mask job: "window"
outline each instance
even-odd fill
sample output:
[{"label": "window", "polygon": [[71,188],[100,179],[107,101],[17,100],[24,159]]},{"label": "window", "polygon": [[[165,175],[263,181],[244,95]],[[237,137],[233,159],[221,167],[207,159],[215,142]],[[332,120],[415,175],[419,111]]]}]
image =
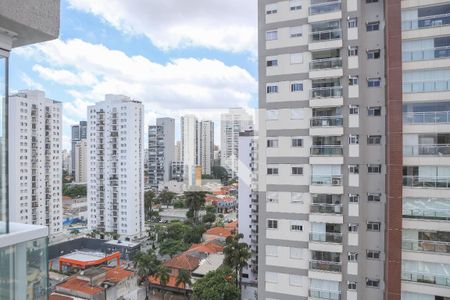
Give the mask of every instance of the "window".
[{"label": "window", "polygon": [[349,170],[349,173],[352,174],[359,174],[359,165],[350,165],[348,166]]},{"label": "window", "polygon": [[381,137],[382,139],[381,135],[369,135],[367,139],[367,144],[370,145],[377,145],[381,144]]},{"label": "window", "polygon": [[278,168],[267,168],[267,175],[278,175]]},{"label": "window", "polygon": [[299,223],[296,221],[291,221],[291,231],[303,231],[303,226]]},{"label": "window", "polygon": [[372,250],[367,250],[366,255],[367,259],[380,259],[380,251]]},{"label": "window", "polygon": [[278,255],[278,248],[277,246],[267,245],[266,246],[266,255],[269,256],[277,257]]},{"label": "window", "polygon": [[348,19],[348,28],[356,28],[357,26],[357,18],[356,17]]},{"label": "window", "polygon": [[366,0],[366,3],[370,4],[371,3],[376,3],[379,1],[377,0]]},{"label": "window", "polygon": [[349,135],[349,144],[359,144],[359,135]]},{"label": "window", "polygon": [[375,288],[379,288],[380,280],[376,279],[368,279],[370,278],[366,279],[366,286],[369,287]]},{"label": "window", "polygon": [[291,92],[298,92],[303,91],[303,83],[291,83]]},{"label": "window", "polygon": [[348,52],[348,56],[357,56],[358,54],[358,47],[356,46],[351,46],[350,48],[349,46]]},{"label": "window", "polygon": [[368,201],[373,202],[380,202],[381,198],[381,193],[368,193]]},{"label": "window", "polygon": [[368,116],[381,116],[381,107],[377,106],[375,107],[368,107]]},{"label": "window", "polygon": [[372,59],[379,59],[380,57],[380,49],[375,49],[377,50],[368,50],[367,53],[367,57],[369,60]]},{"label": "window", "polygon": [[294,120],[300,120],[304,119],[304,110],[302,109],[291,109],[290,116],[291,114],[291,119]]},{"label": "window", "polygon": [[279,197],[277,192],[267,192],[266,196],[267,198],[267,202],[274,203],[278,203],[278,197]]},{"label": "window", "polygon": [[381,173],[381,165],[377,164],[369,164],[368,167],[368,171],[369,175],[371,173]]},{"label": "window", "polygon": [[278,93],[278,86],[276,85],[268,85],[266,89],[267,89],[267,94],[274,93]]},{"label": "window", "polygon": [[359,194],[349,194],[349,202],[352,203],[358,203],[359,201]]},{"label": "window", "polygon": [[301,10],[302,8],[300,0],[291,0],[290,3],[290,10],[292,11]]},{"label": "window", "polygon": [[303,254],[303,249],[299,248],[296,248],[290,247],[290,258],[295,259],[302,259],[304,257]]},{"label": "window", "polygon": [[303,194],[298,192],[291,192],[291,202],[294,203],[303,203]]},{"label": "window", "polygon": [[381,78],[368,78],[368,87],[380,87],[381,85]]},{"label": "window", "polygon": [[358,76],[352,76],[354,75],[350,76],[349,77],[349,84],[350,86],[357,85],[358,85]]},{"label": "window", "polygon": [[295,137],[291,139],[291,143],[292,147],[303,147],[303,139],[301,138],[297,138]]},{"label": "window", "polygon": [[267,67],[271,67],[278,66],[278,60],[275,58],[267,58],[266,63]]},{"label": "window", "polygon": [[379,222],[368,222],[367,225],[367,230],[370,231],[378,231],[378,232],[380,231],[381,223]]},{"label": "window", "polygon": [[349,223],[348,226],[348,231],[351,232],[357,232],[358,230],[359,224],[353,223]]},{"label": "window", "polygon": [[348,290],[356,290],[357,288],[357,283],[353,281],[348,281],[347,286],[348,286]]},{"label": "window", "polygon": [[275,4],[270,4],[266,5],[266,13],[267,15],[276,14],[277,12],[277,5]]},{"label": "window", "polygon": [[267,110],[267,120],[277,120],[278,118],[278,110]]},{"label": "window", "polygon": [[302,35],[302,26],[297,26],[295,27],[290,27],[290,37],[293,38],[301,37]]},{"label": "window", "polygon": [[291,174],[294,175],[303,175],[303,168],[301,167],[292,167],[291,170]]},{"label": "window", "polygon": [[266,40],[268,41],[277,40],[278,38],[278,33],[275,29],[274,31],[267,31],[266,34]]},{"label": "window", "polygon": [[302,53],[294,53],[290,54],[290,63],[293,64],[299,64],[303,63],[303,57]]},{"label": "window", "polygon": [[267,142],[267,147],[270,148],[278,148],[278,141],[279,143],[278,139],[268,139]]},{"label": "window", "polygon": [[358,253],[356,252],[348,252],[348,261],[351,262],[355,262],[357,261]]},{"label": "window", "polygon": [[366,28],[367,32],[376,31],[380,30],[379,29],[380,22],[378,21],[374,22],[370,22],[366,24]]},{"label": "window", "polygon": [[274,272],[266,272],[265,276],[266,278],[266,282],[277,283],[278,283],[278,276],[277,276],[278,274]]},{"label": "window", "polygon": [[289,285],[292,286],[301,286],[302,281],[302,277],[298,275],[294,275],[290,274],[289,277]]},{"label": "window", "polygon": [[359,113],[359,106],[357,105],[349,105],[349,114],[352,115],[358,115]]},{"label": "window", "polygon": [[278,220],[273,220],[269,219],[268,222],[268,228],[271,229],[278,229]]}]

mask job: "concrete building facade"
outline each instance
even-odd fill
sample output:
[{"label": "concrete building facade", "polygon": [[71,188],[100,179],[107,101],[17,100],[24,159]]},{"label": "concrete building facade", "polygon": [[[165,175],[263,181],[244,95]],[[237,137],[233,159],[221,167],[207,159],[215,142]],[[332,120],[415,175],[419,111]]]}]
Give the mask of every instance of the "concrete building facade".
[{"label": "concrete building facade", "polygon": [[106,95],[105,100],[88,107],[88,211],[88,227],[91,231],[95,229],[101,232],[114,232],[119,234],[122,239],[130,239],[140,236],[144,230],[144,127],[144,109],[142,103],[120,95]]},{"label": "concrete building facade", "polygon": [[87,139],[81,139],[75,146],[75,153],[74,151],[75,159],[75,174],[74,181],[78,183],[86,183],[87,181]]},{"label": "concrete building facade", "polygon": [[202,174],[211,175],[211,171],[214,163],[214,122],[212,121],[207,120],[199,122],[199,148],[200,146],[199,153],[199,163],[202,167]]},{"label": "concrete building facade", "polygon": [[72,145],[71,152],[71,175],[75,177],[75,167],[76,169],[75,163],[76,165],[75,156],[75,150],[77,143],[83,139],[87,139],[87,122],[85,121],[80,121],[78,125],[73,125],[71,128],[71,147]]}]

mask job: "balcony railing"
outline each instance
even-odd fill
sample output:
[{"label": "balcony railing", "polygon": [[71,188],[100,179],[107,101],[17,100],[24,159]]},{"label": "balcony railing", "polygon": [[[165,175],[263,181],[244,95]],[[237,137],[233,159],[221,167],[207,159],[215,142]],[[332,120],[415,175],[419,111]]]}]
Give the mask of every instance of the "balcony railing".
[{"label": "balcony railing", "polygon": [[311,232],[310,235],[310,241],[317,242],[336,243],[342,243],[342,233],[322,232]]},{"label": "balcony railing", "polygon": [[450,188],[450,177],[433,177],[411,176],[403,176],[403,186],[407,187],[418,188]]},{"label": "balcony railing", "polygon": [[343,88],[340,86],[333,86],[331,87],[320,87],[312,88],[311,91],[311,96],[313,99],[324,98],[338,98],[343,96]]},{"label": "balcony railing", "polygon": [[341,298],[341,292],[339,291],[333,291],[316,289],[310,288],[309,292],[309,296],[315,298],[325,299],[334,300],[340,300]]},{"label": "balcony railing", "polygon": [[404,123],[411,124],[446,124],[450,123],[450,111],[438,111],[436,112],[409,112],[403,113],[403,119]]},{"label": "balcony railing", "polygon": [[450,80],[429,80],[425,81],[415,81],[403,82],[403,92],[406,93],[412,93],[433,92],[446,91],[450,90]]},{"label": "balcony railing", "polygon": [[404,156],[449,156],[450,154],[450,145],[446,144],[427,144],[425,145],[405,145],[403,148],[403,152]]},{"label": "balcony railing", "polygon": [[444,47],[437,47],[426,49],[420,49],[407,51],[403,51],[402,56],[403,62],[416,61],[431,60],[445,58],[449,58],[450,56],[450,49],[449,45]]},{"label": "balcony railing", "polygon": [[310,62],[310,70],[314,70],[333,69],[337,69],[342,68],[342,58],[340,57],[336,57],[332,58],[316,59]]},{"label": "balcony railing", "polygon": [[333,29],[321,31],[316,31],[311,33],[310,36],[310,41],[313,42],[321,42],[334,40],[341,39],[342,37],[342,29],[338,28],[339,29]]},{"label": "balcony railing", "polygon": [[409,20],[406,20],[402,21],[402,30],[406,31],[411,30],[436,27],[448,26],[450,23],[450,14],[442,14],[440,15],[436,15],[423,17]]},{"label": "balcony railing", "polygon": [[317,146],[313,145],[310,150],[312,156],[342,156],[343,154],[343,147],[340,145],[325,145]]},{"label": "balcony railing", "polygon": [[342,214],[342,204],[329,204],[319,203],[315,203],[310,205],[310,212],[313,213],[332,214]]},{"label": "balcony railing", "polygon": [[444,286],[450,287],[450,277],[445,276],[441,275],[437,275],[427,274],[412,272],[403,271],[402,274],[402,280],[415,282],[420,283],[430,284]]},{"label": "balcony railing", "polygon": [[332,272],[341,272],[341,264],[340,262],[324,261],[315,260],[311,260],[310,263],[310,270],[316,270]]},{"label": "balcony railing", "polygon": [[435,210],[433,209],[405,209],[404,207],[403,212],[403,217],[407,218],[422,219],[426,219],[445,220],[450,220],[450,210],[446,209]]},{"label": "balcony railing", "polygon": [[311,184],[314,185],[333,186],[342,186],[342,175],[313,175],[311,178]]},{"label": "balcony railing", "polygon": [[450,242],[433,241],[429,240],[406,240],[406,239],[402,241],[402,250],[416,251],[431,252],[442,253],[446,253],[446,254],[450,253]]},{"label": "balcony railing", "polygon": [[319,3],[315,4],[314,2],[318,2],[316,1],[311,1],[311,5],[309,9],[309,14],[310,16],[314,15],[330,13],[338,11],[342,10],[341,9],[341,1],[331,1]]},{"label": "balcony railing", "polygon": [[311,127],[342,127],[343,125],[343,117],[341,116],[322,116],[320,117],[312,117],[310,121],[310,123]]}]

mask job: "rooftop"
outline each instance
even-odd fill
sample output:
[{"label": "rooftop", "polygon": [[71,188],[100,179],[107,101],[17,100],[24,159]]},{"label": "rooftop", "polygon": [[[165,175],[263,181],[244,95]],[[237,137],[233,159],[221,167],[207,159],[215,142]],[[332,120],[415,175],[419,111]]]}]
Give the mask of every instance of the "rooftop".
[{"label": "rooftop", "polygon": [[198,267],[200,262],[200,258],[195,257],[184,253],[182,253],[165,262],[164,261],[164,266],[170,268],[179,269],[183,269],[187,270],[192,271]]},{"label": "rooftop", "polygon": [[199,252],[209,254],[215,253],[222,252],[224,247],[216,242],[214,241],[209,241],[204,243],[198,244],[193,244],[186,252],[185,250],[186,253],[193,252]]},{"label": "rooftop", "polygon": [[228,237],[232,235],[230,230],[223,227],[214,227],[208,230],[207,230],[205,234],[210,235],[212,235],[220,237]]},{"label": "rooftop", "polygon": [[220,253],[216,253],[210,255],[206,258],[201,261],[199,267],[193,271],[193,274],[201,277],[205,276],[208,272],[216,270],[223,264],[224,258],[224,254]]},{"label": "rooftop", "polygon": [[45,226],[24,224],[14,223],[9,223],[9,233],[5,234],[0,234],[0,248],[6,247],[33,240],[40,238],[47,237],[48,235],[48,228]]},{"label": "rooftop", "polygon": [[69,259],[77,261],[84,262],[94,261],[105,257],[106,256],[104,253],[100,252],[77,251],[76,251],[62,256],[60,257],[64,258]]}]

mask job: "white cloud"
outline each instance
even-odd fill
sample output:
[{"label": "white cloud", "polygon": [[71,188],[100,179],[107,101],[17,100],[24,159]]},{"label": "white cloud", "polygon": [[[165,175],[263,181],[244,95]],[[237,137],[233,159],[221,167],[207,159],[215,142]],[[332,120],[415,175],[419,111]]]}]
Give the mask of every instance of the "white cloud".
[{"label": "white cloud", "polygon": [[28,88],[33,89],[43,90],[43,85],[33,80],[30,76],[25,73],[22,73],[20,77],[21,80]]},{"label": "white cloud", "polygon": [[142,34],[148,37],[154,45],[161,49],[170,49],[194,46],[198,46],[232,52],[248,52],[256,54],[257,46],[257,0],[197,0],[193,1],[177,0],[150,1],[146,0],[69,0],[70,7],[79,10],[96,15],[117,29],[129,34]]},{"label": "white cloud", "polygon": [[61,69],[63,70],[57,70],[49,68],[44,67],[40,65],[33,65],[33,71],[37,72],[41,78],[57,82],[62,85],[91,85],[97,82],[97,78],[91,73],[87,72],[81,72],[77,74],[67,70]]}]

